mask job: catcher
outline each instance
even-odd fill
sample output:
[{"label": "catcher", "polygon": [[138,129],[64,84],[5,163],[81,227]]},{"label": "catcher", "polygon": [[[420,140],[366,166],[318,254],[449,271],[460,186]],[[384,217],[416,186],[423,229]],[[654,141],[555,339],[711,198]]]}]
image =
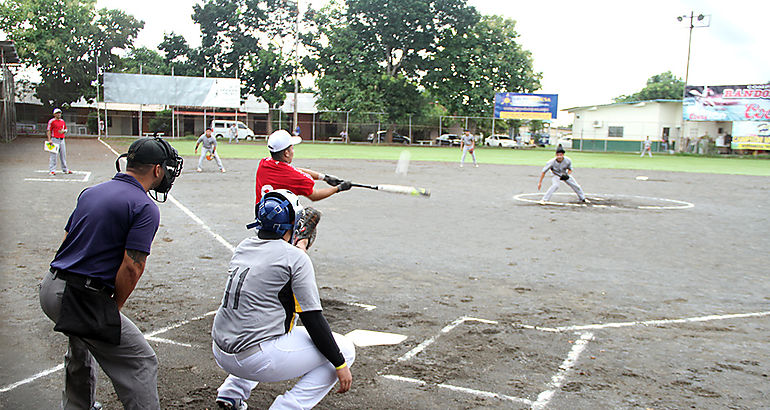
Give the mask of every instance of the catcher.
[{"label": "catcher", "polygon": [[474,167],[478,167],[475,154],[475,140],[468,129],[463,129],[464,134],[461,138],[461,145],[462,155],[461,160],[460,167],[463,167],[464,161],[467,153],[470,153],[473,159]]},{"label": "catcher", "polygon": [[[332,332],[323,314],[312,262],[305,252],[312,244],[321,214],[313,208],[303,208],[296,195],[287,190],[280,189],[267,192],[258,203],[256,221],[247,227],[257,229],[257,236],[248,238],[239,244],[231,260],[223,300],[215,316],[212,329],[212,349],[217,364],[230,374],[218,389],[216,403],[220,408],[244,410],[248,407],[245,402],[259,382],[275,382],[301,377],[293,388],[276,398],[270,407],[276,409],[310,409],[320,402],[339,380],[339,394],[348,391],[353,383],[350,368],[355,358],[355,346],[343,336]],[[298,315],[304,326],[295,326]],[[260,403],[259,407],[266,408],[266,403]]]},{"label": "catcher", "polygon": [[565,151],[561,144],[557,147],[555,158],[549,160],[541,172],[540,178],[538,182],[538,191],[541,189],[542,181],[549,169],[553,174],[551,186],[543,197],[541,203],[548,202],[553,194],[558,189],[559,181],[563,181],[573,189],[578,196],[579,200],[584,203],[588,202],[582,189],[572,175],[572,162],[570,158],[565,156]]}]

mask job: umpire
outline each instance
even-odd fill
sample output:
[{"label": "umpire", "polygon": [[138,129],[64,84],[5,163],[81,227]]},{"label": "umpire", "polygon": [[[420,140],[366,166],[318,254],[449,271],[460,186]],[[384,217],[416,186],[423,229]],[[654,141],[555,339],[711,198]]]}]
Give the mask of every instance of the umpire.
[{"label": "umpire", "polygon": [[182,168],[182,159],[168,143],[159,138],[143,138],[132,143],[128,151],[126,172],[122,173],[117,162],[118,173],[111,180],[85,189],[81,193],[65,227],[66,236],[40,286],[40,303],[45,314],[56,323],[54,329],[68,336],[69,344],[65,359],[65,387],[61,404],[64,409],[87,409],[100,407],[95,398],[97,362],[111,380],[119,399],[126,409],[160,409],[157,388],[157,360],[153,350],[135,324],[120,311],[144,271],[146,258],[159,225],[160,216],[158,206],[146,195],[150,190],[157,201],[159,194],[163,201]]}]

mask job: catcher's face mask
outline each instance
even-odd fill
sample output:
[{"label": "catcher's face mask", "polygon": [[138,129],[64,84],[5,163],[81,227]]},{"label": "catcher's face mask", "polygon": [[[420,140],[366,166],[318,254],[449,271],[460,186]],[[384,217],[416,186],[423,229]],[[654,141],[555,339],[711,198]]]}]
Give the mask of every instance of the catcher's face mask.
[{"label": "catcher's face mask", "polygon": [[119,159],[125,157],[131,162],[135,162],[145,164],[156,164],[160,165],[164,176],[158,184],[150,189],[150,196],[158,202],[165,202],[168,194],[175,180],[181,173],[183,166],[183,160],[169,143],[158,137],[152,138],[141,138],[130,145],[128,153],[120,155],[116,161],[116,170],[121,173]]}]

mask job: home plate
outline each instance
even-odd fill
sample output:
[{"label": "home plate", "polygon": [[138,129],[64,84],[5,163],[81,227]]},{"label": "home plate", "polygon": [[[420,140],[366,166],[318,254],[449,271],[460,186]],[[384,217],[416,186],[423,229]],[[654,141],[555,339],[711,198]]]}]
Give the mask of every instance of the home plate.
[{"label": "home plate", "polygon": [[357,329],[345,335],[348,338],[357,346],[361,347],[383,345],[393,345],[398,344],[406,340],[407,336],[398,334],[365,330]]},{"label": "home plate", "polygon": [[646,176],[638,176],[637,175],[636,180],[643,181],[647,181],[649,178]]}]

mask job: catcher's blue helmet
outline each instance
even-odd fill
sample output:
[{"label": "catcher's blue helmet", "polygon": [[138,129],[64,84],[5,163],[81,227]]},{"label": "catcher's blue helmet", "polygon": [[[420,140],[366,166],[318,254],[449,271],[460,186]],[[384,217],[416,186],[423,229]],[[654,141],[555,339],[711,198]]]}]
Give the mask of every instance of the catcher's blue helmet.
[{"label": "catcher's blue helmet", "polygon": [[261,199],[257,207],[256,214],[256,221],[246,227],[272,232],[282,236],[289,230],[295,231],[297,224],[302,217],[304,209],[300,203],[298,197],[287,190],[281,189],[266,193]]}]

